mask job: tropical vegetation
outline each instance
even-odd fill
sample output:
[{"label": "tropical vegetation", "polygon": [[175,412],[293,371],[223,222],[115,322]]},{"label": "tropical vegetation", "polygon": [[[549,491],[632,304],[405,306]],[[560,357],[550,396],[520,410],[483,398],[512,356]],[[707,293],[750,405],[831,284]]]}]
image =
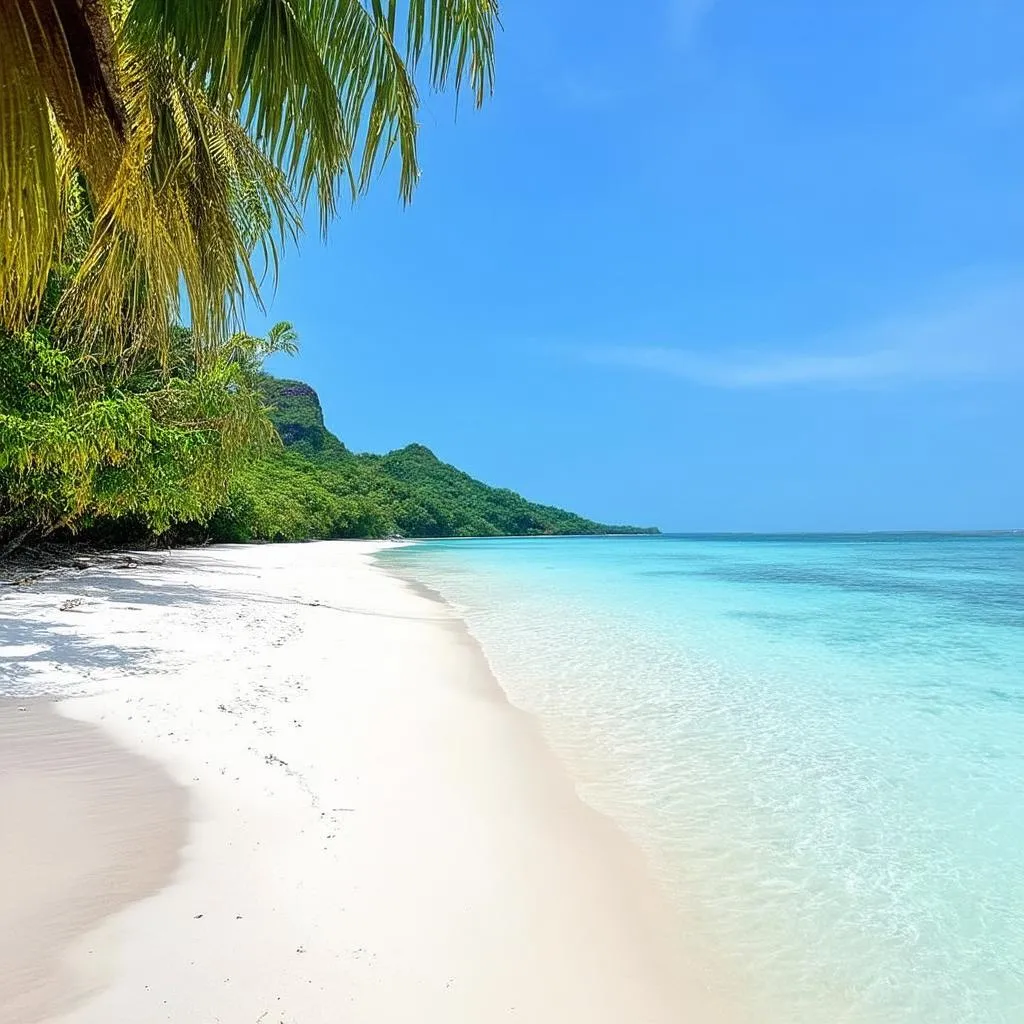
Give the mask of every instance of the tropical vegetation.
[{"label": "tropical vegetation", "polygon": [[315,395],[301,384],[274,381],[261,371],[266,355],[295,349],[294,330],[282,323],[260,339],[242,331],[245,308],[275,282],[282,251],[300,233],[304,211],[313,208],[324,231],[343,199],[361,195],[394,153],[400,197],[410,199],[418,178],[417,72],[435,89],[467,87],[479,106],[493,87],[496,0],[3,0],[0,11],[0,556],[31,539],[79,534],[121,539],[155,536],[246,540],[349,536],[591,532],[608,528],[474,481],[417,444],[385,456],[354,455],[324,427]]},{"label": "tropical vegetation", "polygon": [[282,245],[298,232],[302,208],[314,202],[324,228],[343,196],[364,192],[393,151],[399,155],[399,193],[410,199],[418,177],[416,71],[425,56],[432,86],[468,85],[479,105],[493,83],[495,0],[49,0],[6,0],[0,7],[0,273],[0,322],[16,329],[34,321],[51,273],[73,250],[74,268],[59,311],[62,326],[114,351],[142,346],[164,353],[170,330],[186,308],[196,344],[216,346],[268,274],[272,280]]},{"label": "tropical vegetation", "polygon": [[289,324],[279,324],[263,339],[236,332],[214,357],[198,361],[191,332],[181,327],[172,332],[163,362],[144,350],[131,359],[84,359],[55,341],[46,319],[34,328],[15,333],[0,328],[0,556],[30,538],[78,532],[121,521],[118,533],[163,533],[179,522],[207,522],[223,503],[234,475],[254,454],[271,450],[279,441],[268,418],[260,368],[266,354],[294,350],[294,333]]},{"label": "tropical vegetation", "polygon": [[42,0],[5,0],[0,6],[0,481],[0,552],[30,537],[89,528],[101,521],[135,521],[158,533],[179,522],[205,522],[224,502],[231,481],[276,439],[256,383],[259,358],[284,339],[283,333],[263,342],[240,333],[245,306],[275,281],[282,249],[300,232],[303,211],[315,207],[323,230],[343,199],[363,193],[392,154],[398,155],[398,192],[408,201],[417,182],[417,70],[435,88],[467,86],[478,105],[492,89],[495,0]]}]

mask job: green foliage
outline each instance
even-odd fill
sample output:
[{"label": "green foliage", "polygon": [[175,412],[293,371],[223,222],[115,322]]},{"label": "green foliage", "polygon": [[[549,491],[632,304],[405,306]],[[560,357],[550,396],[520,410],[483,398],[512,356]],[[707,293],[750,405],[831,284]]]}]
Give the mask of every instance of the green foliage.
[{"label": "green foliage", "polygon": [[353,454],[325,428],[317,394],[305,383],[264,377],[263,389],[272,408],[271,417],[286,446],[249,463],[233,480],[228,504],[211,521],[210,532],[216,540],[245,542],[255,540],[281,541],[351,537],[381,537],[396,534],[409,537],[432,537],[657,532],[602,525],[557,508],[532,503],[512,491],[490,487],[438,459],[428,448],[415,444],[382,456]]},{"label": "green foliage", "polygon": [[256,540],[275,541],[386,536],[396,529],[382,495],[359,473],[357,465],[347,466],[339,472],[332,467],[322,467],[308,457],[294,451],[279,451],[252,462],[235,476],[227,505],[214,516],[210,526],[210,535],[217,541],[248,542]]},{"label": "green foliage", "polygon": [[[324,465],[264,454],[277,439],[263,404],[259,365],[270,351],[295,351],[295,331],[281,324],[265,339],[228,334],[265,280],[275,281],[282,247],[300,231],[303,210],[318,207],[323,229],[343,199],[364,193],[393,155],[399,159],[399,194],[408,201],[418,179],[418,67],[433,88],[468,87],[478,106],[492,89],[497,8],[495,0],[388,2],[376,0],[91,0],[87,3],[5,0],[0,3],[0,489],[0,554],[26,538],[60,530],[142,528],[155,532],[216,517],[223,532],[288,537],[379,533],[392,527],[391,506],[368,479]],[[318,410],[306,423],[295,417],[289,440],[320,460],[346,461],[350,454],[324,428]],[[221,509],[232,480],[233,504]],[[288,414],[290,394],[276,396]]]},{"label": "green foliage", "polygon": [[263,394],[270,409],[270,417],[285,445],[293,446],[308,454],[328,452],[340,454],[346,451],[345,446],[325,428],[322,411],[317,394],[310,386],[300,381],[280,379],[265,375],[262,381]]},{"label": "green foliage", "polygon": [[142,362],[125,374],[123,363],[98,364],[56,344],[45,330],[4,336],[0,348],[0,543],[60,531],[133,541],[175,528],[178,538],[208,537],[223,542],[281,541],[386,536],[433,537],[644,532],[626,527],[608,527],[556,508],[531,503],[510,490],[493,488],[438,460],[428,448],[415,444],[386,455],[353,454],[325,427],[317,393],[306,384],[268,377],[258,369],[265,354],[294,348],[294,332],[284,323],[264,339],[235,334],[216,360],[196,366],[188,331],[176,331],[170,370]]},{"label": "green foliage", "polygon": [[[388,0],[88,0],[2,0],[0,11],[0,321],[13,330],[28,327],[51,273],[66,262],[69,242],[85,242],[67,298],[67,322],[107,349],[132,345],[163,349],[165,329],[186,311],[199,339],[215,347],[236,319],[247,296],[257,297],[265,271],[273,279],[283,243],[299,231],[301,210],[318,207],[323,229],[341,203],[366,191],[392,157],[397,157],[399,193],[408,202],[418,181],[419,69],[435,88],[468,86],[478,106],[492,90],[497,12],[494,0]],[[68,210],[84,202],[94,212],[85,228]]]},{"label": "green foliage", "polygon": [[257,364],[267,345],[279,343],[237,334],[218,357],[197,364],[189,331],[175,330],[169,368],[146,358],[101,362],[55,340],[46,327],[17,333],[0,331],[0,544],[62,530],[77,532],[111,520],[138,523],[157,535],[177,523],[206,522],[225,501],[230,481],[250,453],[272,449],[278,440],[266,415]]}]

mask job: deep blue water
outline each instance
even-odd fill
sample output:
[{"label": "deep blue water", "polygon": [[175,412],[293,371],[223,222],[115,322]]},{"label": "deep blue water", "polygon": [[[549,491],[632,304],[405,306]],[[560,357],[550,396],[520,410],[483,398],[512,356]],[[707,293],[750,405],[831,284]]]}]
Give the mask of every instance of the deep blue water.
[{"label": "deep blue water", "polygon": [[675,537],[432,542],[386,552],[385,561],[440,591],[465,617],[514,703],[540,716],[549,737],[576,775],[583,797],[613,816],[646,848],[680,907],[680,928],[712,956],[755,1004],[758,1020],[797,1022],[1015,1022],[1024,1022],[1024,536],[893,535],[853,537]]}]

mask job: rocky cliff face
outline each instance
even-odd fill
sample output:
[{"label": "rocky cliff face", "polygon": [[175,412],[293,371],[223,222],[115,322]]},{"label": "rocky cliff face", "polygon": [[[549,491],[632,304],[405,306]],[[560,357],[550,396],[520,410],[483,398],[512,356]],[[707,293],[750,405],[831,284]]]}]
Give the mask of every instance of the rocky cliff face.
[{"label": "rocky cliff face", "polygon": [[263,381],[263,391],[268,404],[273,407],[271,418],[284,444],[319,451],[328,448],[344,451],[344,445],[325,427],[321,405],[316,391],[305,382],[279,379],[268,376]]}]

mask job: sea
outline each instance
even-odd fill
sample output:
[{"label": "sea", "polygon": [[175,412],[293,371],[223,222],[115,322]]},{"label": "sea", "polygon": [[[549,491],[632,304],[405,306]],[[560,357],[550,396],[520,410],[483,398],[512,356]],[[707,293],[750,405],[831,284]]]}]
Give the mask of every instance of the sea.
[{"label": "sea", "polygon": [[495,539],[428,542],[390,549],[379,557],[386,565],[435,589],[463,616],[512,702],[538,717],[548,739],[573,774],[582,797],[618,822],[644,850],[679,911],[680,937],[704,950],[761,1021],[782,1024],[1022,1024],[1024,1020],[1024,536],[898,534],[853,536],[684,536]]}]

